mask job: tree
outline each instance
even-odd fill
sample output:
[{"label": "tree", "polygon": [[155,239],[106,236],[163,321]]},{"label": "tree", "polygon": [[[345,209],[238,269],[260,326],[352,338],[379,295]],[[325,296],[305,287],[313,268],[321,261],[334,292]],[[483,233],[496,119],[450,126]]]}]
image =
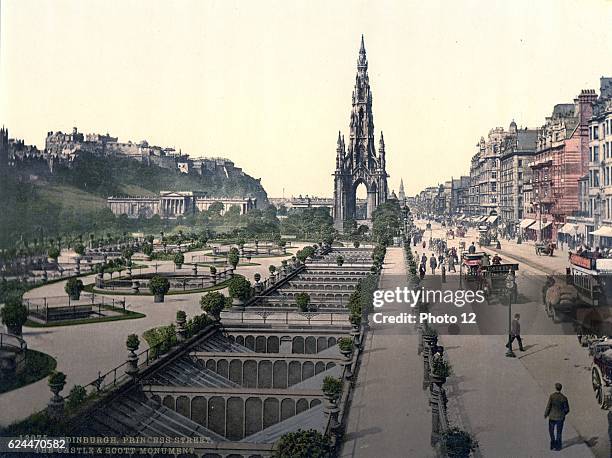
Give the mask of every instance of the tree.
[{"label": "tree", "polygon": [[225,308],[226,299],[224,295],[220,293],[215,291],[216,292],[210,292],[201,298],[200,303],[202,310],[213,317],[215,320],[219,321],[221,311]]},{"label": "tree", "polygon": [[153,254],[153,248],[152,244],[147,243],[143,246],[142,250],[145,255],[149,257]]},{"label": "tree", "polygon": [[224,209],[224,207],[223,203],[216,201],[211,204],[208,208],[208,212],[212,215],[214,215],[219,216]]},{"label": "tree", "polygon": [[77,243],[74,248],[75,253],[76,253],[81,256],[85,254],[85,246],[81,243]]},{"label": "tree", "polygon": [[319,432],[313,429],[305,430],[298,429],[297,431],[284,434],[275,445],[273,454],[273,458],[332,458],[332,446],[329,438],[323,435]]},{"label": "tree", "polygon": [[80,298],[80,294],[83,289],[83,282],[75,277],[71,277],[67,282],[65,286],[65,292],[69,295],[71,300],[77,300]]},{"label": "tree", "polygon": [[342,380],[331,376],[326,376],[323,381],[322,390],[326,397],[327,397],[334,402],[338,400],[341,394],[342,390]]},{"label": "tree", "polygon": [[60,255],[60,251],[57,247],[53,246],[48,251],[48,257],[52,259],[57,263],[57,261]]},{"label": "tree", "polygon": [[123,250],[122,255],[125,260],[130,260],[132,257],[134,253],[134,252],[131,248],[127,248]]},{"label": "tree", "polygon": [[149,288],[151,292],[155,297],[155,302],[164,302],[164,295],[168,292],[170,288],[170,284],[167,278],[159,276],[154,276],[149,283]]},{"label": "tree", "polygon": [[232,266],[235,270],[239,262],[239,252],[237,248],[233,247],[232,247],[229,252],[228,257],[228,261]]},{"label": "tree", "polygon": [[174,256],[174,262],[178,269],[179,268],[180,268],[184,262],[185,260],[184,254],[181,252],[177,252]]},{"label": "tree", "polygon": [[299,308],[302,312],[306,312],[309,311],[309,307],[310,301],[311,299],[309,294],[305,292],[301,292],[297,294],[296,299],[296,303]]},{"label": "tree", "polygon": [[245,278],[236,274],[229,282],[228,289],[231,298],[236,299],[239,301],[244,301],[250,298],[251,292],[251,283]]},{"label": "tree", "polygon": [[28,310],[23,304],[21,298],[15,297],[10,297],[6,299],[4,307],[0,311],[0,315],[2,319],[2,323],[7,327],[9,333],[19,336],[22,334],[22,326],[27,321],[28,315]]}]

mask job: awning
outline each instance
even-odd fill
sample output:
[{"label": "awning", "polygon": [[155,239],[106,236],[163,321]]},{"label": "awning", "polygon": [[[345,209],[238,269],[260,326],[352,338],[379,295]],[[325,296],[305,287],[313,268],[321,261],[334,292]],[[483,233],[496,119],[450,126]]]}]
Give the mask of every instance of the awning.
[{"label": "awning", "polygon": [[493,224],[491,223],[495,223],[498,218],[498,216],[490,216],[487,218],[487,222]]},{"label": "awning", "polygon": [[531,219],[523,219],[519,225],[519,228],[524,229],[528,228],[530,226],[534,223],[535,223],[535,220]]},{"label": "awning", "polygon": [[531,230],[540,231],[538,230],[543,230],[552,225],[552,223],[550,222],[544,222],[540,223],[536,221],[534,221],[534,225],[533,223],[529,228]]},{"label": "awning", "polygon": [[478,222],[484,222],[487,218],[487,216],[481,216],[478,220]]},{"label": "awning", "polygon": [[575,229],[573,224],[569,223],[565,223],[560,229],[559,227],[558,233],[563,234],[575,235],[576,230]]},{"label": "awning", "polygon": [[612,237],[612,227],[604,226],[601,227],[594,231],[590,232],[590,234],[598,236],[607,237]]}]

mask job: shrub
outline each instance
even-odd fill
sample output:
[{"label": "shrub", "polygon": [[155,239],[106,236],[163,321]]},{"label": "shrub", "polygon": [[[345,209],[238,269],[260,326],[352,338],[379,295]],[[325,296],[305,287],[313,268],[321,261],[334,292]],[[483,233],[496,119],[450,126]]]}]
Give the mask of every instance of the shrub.
[{"label": "shrub", "polygon": [[145,255],[150,257],[153,253],[153,248],[152,244],[144,244],[143,248],[142,250]]},{"label": "shrub", "polygon": [[217,270],[215,266],[210,266],[210,273],[211,275],[215,275],[217,272]]},{"label": "shrub", "polygon": [[434,356],[432,359],[432,372],[435,376],[444,378],[448,377],[452,375],[452,367],[443,357],[439,356]]},{"label": "shrub", "polygon": [[180,252],[177,252],[174,256],[174,264],[178,266],[183,264],[185,260],[184,254]]},{"label": "shrub", "polygon": [[85,246],[81,243],[79,243],[74,246],[74,251],[79,255],[84,255],[85,251]]},{"label": "shrub", "polygon": [[134,252],[131,248],[127,248],[123,250],[122,255],[124,259],[129,261],[132,257],[134,253]]},{"label": "shrub", "polygon": [[65,291],[69,296],[74,297],[78,296],[81,292],[83,289],[83,282],[79,279],[72,277],[67,282],[65,286]]},{"label": "shrub", "polygon": [[186,312],[181,310],[178,310],[176,313],[176,321],[178,322],[185,321],[186,319]]},{"label": "shrub", "polygon": [[249,299],[251,292],[251,284],[246,278],[237,275],[232,278],[229,282],[228,288],[229,294],[231,298],[235,298],[243,301]]},{"label": "shrub", "polygon": [[314,429],[306,430],[297,429],[297,431],[286,433],[281,437],[275,445],[273,454],[273,458],[332,458],[332,448],[330,439]]},{"label": "shrub", "polygon": [[21,299],[17,297],[8,297],[3,308],[0,310],[0,314],[3,324],[10,328],[20,328],[27,321],[28,315],[28,310],[23,304]]},{"label": "shrub", "polygon": [[323,392],[326,396],[335,401],[340,397],[342,390],[342,382],[340,379],[330,376],[326,376],[323,382],[322,389]]},{"label": "shrub", "polygon": [[229,252],[228,257],[228,261],[232,266],[235,269],[239,262],[239,252],[237,248],[233,247],[232,247]]},{"label": "shrub", "polygon": [[135,350],[139,348],[140,342],[137,334],[129,334],[127,338],[126,343],[126,347],[131,350],[133,349]]},{"label": "shrub", "polygon": [[83,386],[79,385],[75,385],[71,390],[67,398],[67,402],[66,404],[69,409],[74,409],[81,405],[85,401],[87,394],[86,390]]},{"label": "shrub", "polygon": [[261,280],[261,275],[259,273],[255,273],[254,275],[254,279],[257,283],[258,282]]},{"label": "shrub", "polygon": [[200,303],[202,310],[208,314],[218,319],[222,310],[224,309],[225,305],[225,296],[219,292],[215,291],[216,292],[210,292],[205,295],[201,298]]},{"label": "shrub", "polygon": [[471,434],[456,427],[453,427],[442,433],[441,440],[441,445],[442,451],[448,458],[465,458],[469,456],[471,452],[475,450],[478,445],[478,443]]},{"label": "shrub", "polygon": [[211,323],[210,318],[203,314],[201,315],[196,315],[192,318],[188,320],[185,326],[185,332],[187,339],[197,334],[209,324]]},{"label": "shrub", "polygon": [[306,312],[309,310],[309,306],[310,302],[311,299],[309,294],[305,292],[301,292],[297,294],[296,299],[296,303],[299,308],[302,312]]},{"label": "shrub", "polygon": [[339,256],[336,258],[336,262],[338,266],[342,266],[344,263],[344,258],[343,256]]},{"label": "shrub", "polygon": [[148,330],[143,333],[143,336],[150,348],[151,356],[154,358],[165,353],[173,346],[177,343],[176,330],[175,326],[171,324],[172,325],[153,328]]},{"label": "shrub", "polygon": [[60,251],[57,247],[53,247],[48,250],[48,257],[52,259],[57,262],[57,258],[58,259],[60,255]]},{"label": "shrub", "polygon": [[357,240],[356,239],[353,243],[354,248],[359,248],[360,244],[361,243]]},{"label": "shrub", "polygon": [[277,269],[276,266],[272,265],[271,266],[270,264],[269,269],[270,274],[274,274],[275,273]]},{"label": "shrub", "polygon": [[158,276],[154,276],[149,283],[149,288],[152,294],[157,295],[164,295],[168,292],[170,288],[170,284],[168,280],[164,277]]},{"label": "shrub", "polygon": [[58,385],[64,385],[66,381],[66,375],[62,372],[54,371],[49,375],[48,380],[48,384],[49,386]]},{"label": "shrub", "polygon": [[345,337],[343,337],[338,340],[338,346],[341,351],[345,352],[352,351],[354,346],[353,341],[351,338]]}]

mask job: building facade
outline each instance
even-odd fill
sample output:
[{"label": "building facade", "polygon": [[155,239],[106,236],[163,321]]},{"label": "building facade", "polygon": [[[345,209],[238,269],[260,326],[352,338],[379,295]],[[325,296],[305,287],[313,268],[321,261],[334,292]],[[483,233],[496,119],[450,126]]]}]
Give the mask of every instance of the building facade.
[{"label": "building facade", "polygon": [[126,215],[130,218],[150,218],[155,215],[170,219],[189,215],[208,210],[214,203],[222,203],[221,214],[223,214],[233,207],[239,208],[240,214],[244,214],[253,209],[257,208],[257,199],[249,197],[233,197],[229,198],[217,197],[210,197],[200,193],[191,192],[161,191],[159,197],[108,197],[107,203],[112,212],[116,215]]}]

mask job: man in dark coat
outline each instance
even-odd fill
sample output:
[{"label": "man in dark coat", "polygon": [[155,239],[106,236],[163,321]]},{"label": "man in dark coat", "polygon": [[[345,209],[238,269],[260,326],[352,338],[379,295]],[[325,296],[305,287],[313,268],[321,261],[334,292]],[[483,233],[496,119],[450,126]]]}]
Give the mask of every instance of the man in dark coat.
[{"label": "man in dark coat", "polygon": [[437,261],[435,256],[432,252],[430,259],[429,258],[429,263],[431,270],[432,274],[436,275],[435,274],[435,270],[437,266]]},{"label": "man in dark coat", "polygon": [[468,249],[468,253],[472,254],[476,252],[476,248],[474,242],[472,242]]},{"label": "man in dark coat", "polygon": [[511,324],[511,328],[510,333],[509,340],[506,346],[507,348],[512,349],[512,345],[515,338],[518,342],[520,351],[525,351],[522,341],[520,333],[521,333],[520,326],[520,314],[516,313],[514,319]]},{"label": "man in dark coat", "polygon": [[[549,419],[550,449],[560,451],[562,448],[562,433],[565,417],[570,411],[567,397],[561,393],[562,387],[561,383],[556,383],[555,386],[556,391],[550,395],[545,412],[544,417]],[[556,438],[555,435],[555,428],[556,430]]]}]

